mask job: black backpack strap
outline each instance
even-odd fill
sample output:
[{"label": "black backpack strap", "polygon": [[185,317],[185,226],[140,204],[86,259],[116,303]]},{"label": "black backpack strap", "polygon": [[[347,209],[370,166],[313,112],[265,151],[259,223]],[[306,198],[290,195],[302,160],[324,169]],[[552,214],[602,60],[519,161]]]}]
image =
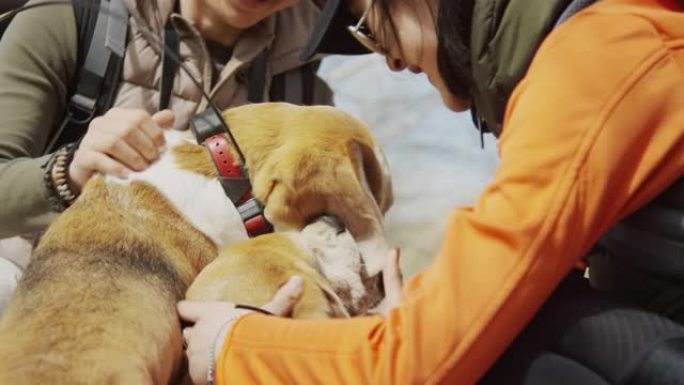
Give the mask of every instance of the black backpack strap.
[{"label": "black backpack strap", "polygon": [[274,76],[271,81],[271,85],[269,95],[271,101],[283,101],[294,104],[301,105],[313,105],[315,101],[316,91],[316,74],[320,61],[310,62],[297,68]]},{"label": "black backpack strap", "polygon": [[302,105],[313,105],[315,100],[316,82],[316,74],[320,61],[316,61],[300,67],[301,78],[302,90]]},{"label": "black backpack strap", "polygon": [[314,104],[316,92],[316,73],[321,61],[315,61],[306,63],[299,67],[283,73],[278,74],[272,77],[270,84],[270,89],[266,92],[267,81],[266,81],[268,62],[268,53],[265,49],[256,57],[249,68],[248,77],[248,101],[251,103],[262,103],[268,97],[269,101],[283,101],[298,105],[310,105]]},{"label": "black backpack strap", "polygon": [[117,92],[127,40],[128,22],[129,13],[122,0],[76,0],[73,4],[78,30],[78,53],[77,58],[78,70],[72,84],[71,91],[61,132],[53,144],[47,148],[53,149],[63,144],[77,141],[84,135],[91,120],[111,107]]},{"label": "black backpack strap", "polygon": [[[121,0],[96,0],[87,2],[94,5],[99,2],[94,22],[91,14],[84,15],[86,24],[82,26],[84,31],[79,30],[79,37],[83,37],[83,44],[79,44],[80,49],[87,49],[82,65],[79,69],[73,94],[70,100],[70,107],[87,114],[90,120],[97,113],[111,106],[115,92],[111,86],[118,82],[119,77],[125,51],[128,25],[128,10]],[[89,32],[92,27],[92,33],[88,36],[82,34]],[[75,7],[79,8],[79,3],[75,1]],[[89,36],[91,41],[86,42]],[[84,8],[83,12],[87,12]]]},{"label": "black backpack strap", "polygon": [[269,93],[269,101],[285,101],[285,74],[279,74],[272,77],[271,81],[271,85]]},{"label": "black backpack strap", "polygon": [[284,101],[294,104],[299,105],[303,105],[303,91],[304,93],[303,84],[303,78],[301,68],[296,68],[296,69],[288,71],[282,74],[284,78]]},{"label": "black backpack strap", "polygon": [[284,101],[299,105],[310,105],[314,104],[316,81],[315,79],[318,62],[311,62],[284,73],[280,75],[284,78]]},{"label": "black backpack strap", "polygon": [[[170,56],[166,50],[162,50],[162,74],[160,82],[159,111],[168,108],[173,88],[174,81],[176,73],[179,68],[179,62]],[[180,42],[180,38],[170,18],[166,24],[164,34],[164,46],[177,57],[179,56]]]},{"label": "black backpack strap", "polygon": [[264,101],[265,95],[268,53],[265,49],[254,59],[249,69],[248,78],[248,101],[251,103],[260,103]]}]

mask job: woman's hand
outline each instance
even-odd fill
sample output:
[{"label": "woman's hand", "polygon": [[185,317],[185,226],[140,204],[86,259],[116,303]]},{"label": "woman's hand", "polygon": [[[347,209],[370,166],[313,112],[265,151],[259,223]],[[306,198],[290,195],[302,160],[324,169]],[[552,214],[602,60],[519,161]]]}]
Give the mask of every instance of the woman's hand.
[{"label": "woman's hand", "polygon": [[112,108],[105,115],[93,119],[69,167],[69,180],[79,191],[95,172],[125,178],[132,170],[141,171],[145,169],[159,157],[160,148],[165,144],[163,129],[172,127],[175,117],[171,110],[164,110],[152,115],[141,109],[132,109]]},{"label": "woman's hand", "polygon": [[[194,324],[188,328],[183,329],[183,337],[187,346],[186,353],[188,359],[190,376],[195,385],[207,384],[210,364],[214,367],[223,346],[232,322],[241,316],[253,312],[249,310],[236,308],[235,304],[227,302],[204,302],[180,301],[177,307],[180,317],[184,320]],[[270,302],[261,308],[277,316],[288,316],[297,302],[303,289],[303,283],[300,277],[294,276],[284,285],[278,291]]]}]

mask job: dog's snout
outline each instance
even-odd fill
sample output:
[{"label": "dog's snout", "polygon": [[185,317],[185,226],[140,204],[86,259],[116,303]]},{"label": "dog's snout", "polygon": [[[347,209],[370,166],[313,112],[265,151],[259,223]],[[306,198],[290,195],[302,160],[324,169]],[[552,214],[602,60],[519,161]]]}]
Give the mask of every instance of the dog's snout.
[{"label": "dog's snout", "polygon": [[386,295],[385,287],[384,282],[384,276],[382,271],[376,275],[375,278],[375,284],[381,297],[384,298]]},{"label": "dog's snout", "polygon": [[340,219],[335,216],[327,215],[322,215],[322,216],[318,218],[330,226],[336,229],[336,233],[339,234],[343,233],[347,230],[344,224]]}]

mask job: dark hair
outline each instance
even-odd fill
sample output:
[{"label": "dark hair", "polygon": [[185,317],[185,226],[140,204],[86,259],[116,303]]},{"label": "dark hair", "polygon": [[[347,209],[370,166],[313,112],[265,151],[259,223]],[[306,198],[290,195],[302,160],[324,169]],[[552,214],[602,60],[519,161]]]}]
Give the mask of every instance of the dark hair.
[{"label": "dark hair", "polygon": [[396,40],[398,46],[400,50],[400,54],[403,60],[404,52],[400,40],[396,24],[392,16],[390,6],[390,1],[398,1],[396,0],[377,0],[376,5],[378,8],[378,17],[385,19],[389,22],[387,23],[382,23],[382,29],[378,33],[378,38],[386,44],[389,40],[389,38]]},{"label": "dark hair", "polygon": [[437,53],[438,69],[446,84],[449,91],[457,97],[463,99],[471,99],[471,89],[474,84],[470,47],[470,40],[474,0],[439,0],[437,23],[438,48]]},{"label": "dark hair", "polygon": [[[438,69],[450,92],[460,99],[470,99],[471,95],[470,90],[474,83],[472,71],[470,48],[470,39],[473,9],[475,0],[439,0],[438,11],[436,22],[438,44],[437,55]],[[388,37],[398,40],[397,26],[391,14],[391,3],[399,0],[376,0],[379,18],[386,19],[388,23],[383,23],[384,27],[379,33],[381,38],[386,41]],[[399,48],[401,44],[397,41]]]}]

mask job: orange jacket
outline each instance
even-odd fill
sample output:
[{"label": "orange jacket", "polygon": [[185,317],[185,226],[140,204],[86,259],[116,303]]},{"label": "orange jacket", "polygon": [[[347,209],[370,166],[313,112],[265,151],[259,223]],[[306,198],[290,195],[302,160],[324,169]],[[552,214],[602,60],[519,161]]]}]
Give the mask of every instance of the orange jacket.
[{"label": "orange jacket", "polygon": [[428,269],[407,282],[404,301],[386,317],[363,317],[350,320],[296,321],[252,314],[233,324],[217,366],[217,384],[474,384],[514,339],[568,271],[611,225],[649,200],[684,173],[684,4],[675,0],[604,0],[573,17],[550,34],[538,51],[525,78],[519,83],[508,104],[499,149],[500,165],[494,179],[474,207],[454,210],[447,226],[441,251]]}]

